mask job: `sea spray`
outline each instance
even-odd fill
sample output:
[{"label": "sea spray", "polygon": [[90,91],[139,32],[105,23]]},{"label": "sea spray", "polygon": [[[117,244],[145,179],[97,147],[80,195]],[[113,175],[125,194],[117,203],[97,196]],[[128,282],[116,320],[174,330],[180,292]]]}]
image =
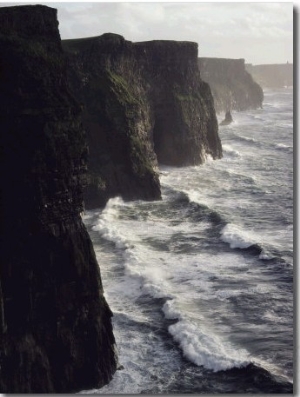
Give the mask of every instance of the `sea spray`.
[{"label": "sea spray", "polygon": [[[277,106],[267,106],[272,97],[266,96],[266,106],[261,110],[234,114],[236,122],[222,131],[224,159],[216,161],[209,161],[201,166],[177,168],[161,167],[162,200],[155,202],[124,202],[118,198],[110,200],[104,210],[87,219],[96,243],[96,252],[101,267],[106,297],[114,313],[114,329],[123,370],[117,373],[112,383],[100,392],[107,393],[205,393],[210,394],[234,392],[268,393],[291,392],[293,371],[293,267],[292,158],[290,153],[280,145],[292,146],[291,114]],[[287,126],[285,130],[278,125],[279,120]]]}]

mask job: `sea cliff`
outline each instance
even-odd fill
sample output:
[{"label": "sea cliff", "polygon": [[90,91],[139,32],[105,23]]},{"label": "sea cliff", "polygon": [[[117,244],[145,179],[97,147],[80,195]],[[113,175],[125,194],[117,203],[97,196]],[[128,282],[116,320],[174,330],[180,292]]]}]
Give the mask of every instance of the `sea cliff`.
[{"label": "sea cliff", "polygon": [[252,75],[253,79],[263,87],[272,88],[276,88],[293,87],[293,64],[287,63],[285,64],[266,64],[258,65],[246,64],[246,70]]},{"label": "sea cliff", "polygon": [[81,120],[81,108],[72,96],[66,83],[66,66],[60,40],[56,10],[41,5],[0,8],[0,79],[1,177],[1,245],[0,294],[0,392],[5,393],[65,393],[100,387],[109,382],[117,367],[111,321],[112,314],[104,298],[99,268],[89,236],[81,220],[80,213],[83,209],[83,185],[86,178],[87,144]]},{"label": "sea cliff", "polygon": [[0,7],[0,73],[1,181],[1,217],[0,322],[0,392],[5,393],[66,393],[101,387],[109,382],[118,367],[111,321],[112,313],[104,297],[100,272],[90,238],[79,214],[84,210],[83,197],[87,208],[102,207],[110,197],[120,195],[125,199],[153,200],[161,197],[158,173],[158,163],[176,166],[201,164],[209,154],[215,159],[223,156],[212,95],[208,84],[200,79],[197,61],[197,44],[188,42],[156,41],[144,43],[132,43],[117,35],[109,34],[94,38],[67,41],[62,44],[59,33],[56,10],[45,6]]},{"label": "sea cliff", "polygon": [[244,59],[209,58],[199,58],[198,62],[201,76],[204,81],[208,82],[211,88],[217,113],[234,110],[239,111],[250,109],[254,109],[262,107],[263,99],[263,91],[259,84],[254,81],[251,75],[246,71]]},{"label": "sea cliff", "polygon": [[223,155],[212,97],[209,85],[200,79],[197,61],[197,43],[169,41],[156,41],[133,43],[116,34],[105,34],[98,37],[63,41],[63,47],[68,56],[70,84],[75,95],[82,103],[84,110],[83,122],[87,132],[89,147],[89,171],[85,199],[86,208],[102,207],[110,197],[119,195],[126,199],[159,199],[161,195],[157,168],[158,164],[179,166],[202,164],[208,154],[217,159]]}]

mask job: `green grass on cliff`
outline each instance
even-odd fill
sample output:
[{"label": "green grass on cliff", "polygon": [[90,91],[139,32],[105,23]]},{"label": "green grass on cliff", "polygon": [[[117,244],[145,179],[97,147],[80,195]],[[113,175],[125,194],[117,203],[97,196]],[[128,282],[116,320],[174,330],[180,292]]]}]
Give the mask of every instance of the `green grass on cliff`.
[{"label": "green grass on cliff", "polygon": [[130,87],[128,83],[122,76],[115,73],[110,70],[107,70],[107,75],[109,80],[111,84],[111,88],[118,98],[119,101],[124,105],[138,105],[138,100],[133,94],[130,89]]},{"label": "green grass on cliff", "polygon": [[137,110],[140,105],[138,98],[133,94],[128,83],[122,76],[115,73],[108,69],[106,69],[99,75],[92,79],[91,83],[87,89],[86,94],[86,98],[89,104],[89,108],[95,116],[99,117],[103,116],[108,119],[120,129],[123,130],[125,125],[130,125],[132,119],[136,116]]}]

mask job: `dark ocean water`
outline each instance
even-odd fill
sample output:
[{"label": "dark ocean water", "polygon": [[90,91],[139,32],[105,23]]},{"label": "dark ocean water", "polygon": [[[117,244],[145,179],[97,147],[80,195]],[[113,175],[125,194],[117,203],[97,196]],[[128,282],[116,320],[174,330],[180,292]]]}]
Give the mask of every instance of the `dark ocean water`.
[{"label": "dark ocean water", "polygon": [[90,232],[101,270],[106,299],[114,313],[113,322],[120,362],[125,368],[116,373],[111,383],[100,390],[93,390],[88,393],[120,394],[193,393],[199,394],[230,393],[292,393],[293,389],[293,92],[289,88],[275,91],[266,91],[263,109],[237,113],[233,113],[234,123],[219,130],[224,153],[223,159],[215,161],[209,160],[202,166],[181,168],[161,167],[162,201],[125,203],[119,198],[111,199],[104,210],[89,211],[83,217]]}]

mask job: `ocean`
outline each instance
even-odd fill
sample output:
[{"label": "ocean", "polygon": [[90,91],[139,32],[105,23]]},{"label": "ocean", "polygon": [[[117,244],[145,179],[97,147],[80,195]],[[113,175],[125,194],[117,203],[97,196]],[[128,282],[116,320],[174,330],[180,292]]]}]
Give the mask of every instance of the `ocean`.
[{"label": "ocean", "polygon": [[106,298],[114,314],[113,324],[120,364],[124,369],[118,370],[110,384],[99,390],[84,391],[93,394],[156,394],[185,393],[203,394],[236,393],[293,393],[293,93],[292,89],[275,90],[265,90],[263,109],[232,113],[234,123],[218,128],[223,148],[223,158],[215,161],[209,158],[204,165],[179,168],[160,166],[160,174],[163,200],[151,202],[139,201],[125,202],[119,197],[111,199],[104,209],[85,212],[84,220],[92,239],[100,267]]}]

